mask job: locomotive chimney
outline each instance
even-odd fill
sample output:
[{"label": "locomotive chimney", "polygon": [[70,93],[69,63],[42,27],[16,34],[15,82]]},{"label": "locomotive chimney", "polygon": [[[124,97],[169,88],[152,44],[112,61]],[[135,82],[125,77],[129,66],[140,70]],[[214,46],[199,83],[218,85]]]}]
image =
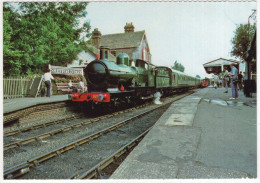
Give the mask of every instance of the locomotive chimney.
[{"label": "locomotive chimney", "polygon": [[100,59],[103,60],[108,60],[108,58],[109,48],[104,46],[101,46],[100,49]]},{"label": "locomotive chimney", "polygon": [[96,27],[92,33],[92,41],[94,45],[97,49],[100,47],[101,41],[101,33]]},{"label": "locomotive chimney", "polygon": [[134,32],[134,28],[135,28],[132,23],[133,22],[129,23],[126,23],[125,28],[124,26],[125,32],[125,33]]}]

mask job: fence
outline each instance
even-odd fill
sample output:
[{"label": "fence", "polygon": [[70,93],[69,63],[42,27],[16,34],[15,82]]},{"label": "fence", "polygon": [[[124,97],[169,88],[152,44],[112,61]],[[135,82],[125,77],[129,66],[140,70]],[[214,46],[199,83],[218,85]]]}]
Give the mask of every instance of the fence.
[{"label": "fence", "polygon": [[27,96],[29,93],[30,88],[32,81],[32,79],[24,78],[4,78],[3,81],[3,91],[4,99],[17,98],[21,98]]}]

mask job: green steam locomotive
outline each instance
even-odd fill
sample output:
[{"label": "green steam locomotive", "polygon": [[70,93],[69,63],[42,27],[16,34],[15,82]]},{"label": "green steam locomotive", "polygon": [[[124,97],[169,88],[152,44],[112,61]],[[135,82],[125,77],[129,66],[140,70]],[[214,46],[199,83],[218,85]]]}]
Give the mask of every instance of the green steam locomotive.
[{"label": "green steam locomotive", "polygon": [[116,59],[116,63],[108,60],[108,55],[109,49],[105,47],[100,47],[100,59],[92,61],[84,70],[84,74],[88,85],[88,90],[84,93],[72,93],[72,101],[77,102],[84,102],[94,104],[110,104],[114,106],[125,104],[130,104],[136,101],[153,98],[154,93],[159,92],[163,95],[170,95],[179,92],[183,92],[196,87],[200,87],[200,79],[193,77],[181,72],[172,69],[168,67],[160,66],[156,66],[150,63],[140,59],[134,60],[129,60],[129,56],[123,52],[119,54]]}]

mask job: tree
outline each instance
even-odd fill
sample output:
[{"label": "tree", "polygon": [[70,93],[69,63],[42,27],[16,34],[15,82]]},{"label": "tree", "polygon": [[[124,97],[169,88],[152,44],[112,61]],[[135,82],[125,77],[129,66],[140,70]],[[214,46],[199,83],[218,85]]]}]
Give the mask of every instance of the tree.
[{"label": "tree", "polygon": [[12,40],[15,34],[16,30],[14,29],[16,25],[18,15],[14,12],[12,6],[7,5],[9,4],[4,3],[3,10],[3,56],[4,76],[8,76],[11,75],[8,73],[12,73],[15,74],[20,72],[21,66],[20,60],[22,56],[22,51],[15,49],[15,44]]},{"label": "tree", "polygon": [[234,36],[231,41],[232,45],[232,48],[231,55],[241,59],[241,60],[245,61],[245,60],[247,56],[247,52],[252,39],[253,39],[254,34],[256,29],[256,24],[252,25],[248,24],[241,24],[239,25],[238,25],[234,33]]},{"label": "tree", "polygon": [[202,78],[198,75],[196,75],[196,78]]},{"label": "tree", "polygon": [[[10,42],[14,45],[13,50],[19,50],[22,54],[19,60],[18,66],[20,66],[19,70],[16,74],[20,74],[41,73],[48,64],[64,66],[76,59],[78,53],[86,48],[85,36],[89,36],[90,26],[88,22],[86,22],[81,25],[79,19],[84,18],[87,14],[86,10],[87,2],[75,2],[71,3],[63,2],[24,2],[18,4],[18,9],[15,13],[15,24],[9,23],[11,20],[7,19],[7,23],[4,24],[4,29],[8,29],[9,24],[14,31],[11,35]],[[5,70],[6,75],[10,74],[11,67],[8,64],[10,59],[6,59],[4,63],[4,67],[6,66],[7,70]],[[3,11],[8,15],[11,11],[7,8]],[[6,31],[4,36],[8,37],[8,31]]]},{"label": "tree", "polygon": [[185,68],[181,63],[178,63],[177,59],[174,63],[174,67],[173,65],[171,68],[179,71],[184,72]]}]

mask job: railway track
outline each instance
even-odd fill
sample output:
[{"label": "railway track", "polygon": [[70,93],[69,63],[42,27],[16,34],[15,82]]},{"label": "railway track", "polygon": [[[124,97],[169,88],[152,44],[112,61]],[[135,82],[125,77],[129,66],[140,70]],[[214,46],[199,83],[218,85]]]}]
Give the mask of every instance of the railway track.
[{"label": "railway track", "polygon": [[[34,136],[21,140],[17,141],[4,145],[4,151],[14,148],[20,147],[20,146],[28,144],[32,142],[39,141],[52,136],[56,134],[62,133],[81,127],[85,125],[92,124],[90,123],[96,122],[102,119],[105,119],[111,117],[140,108],[146,106],[150,104],[144,104],[139,106],[128,109],[110,114],[109,114],[92,119],[86,120],[82,122],[76,123],[77,124],[70,125],[54,130],[38,135]],[[50,122],[22,129],[9,132],[4,135],[5,136],[9,136],[17,134],[21,132],[26,132],[28,131],[37,129],[56,124],[64,122],[68,120],[71,120],[82,117],[82,115],[77,115],[79,116],[75,116],[58,120],[57,120]]]},{"label": "railway track", "polygon": [[13,112],[8,113],[4,114],[3,120],[3,124],[6,125],[15,121],[20,121],[18,120],[34,113],[45,111],[45,112],[51,110],[62,108],[66,107],[66,103],[64,102],[53,102],[55,103],[47,104],[42,104],[30,107]]},{"label": "railway track", "polygon": [[69,150],[74,149],[83,144],[99,137],[104,134],[116,129],[120,127],[131,120],[132,120],[155,110],[157,109],[158,108],[151,110],[135,116],[118,123],[105,129],[95,133],[87,136],[71,143],[56,149],[52,151],[39,156],[28,160],[27,161],[7,169],[4,173],[4,177],[7,178],[15,178],[23,174],[28,172],[30,168],[34,167],[40,163],[41,163],[51,158],[59,155],[62,153],[64,153]]},{"label": "railway track", "polygon": [[143,138],[152,128],[151,126],[150,128],[134,139],[130,142],[119,149],[110,155],[102,161],[97,164],[91,168],[87,170],[78,172],[67,178],[70,179],[100,179],[102,176],[102,171],[110,166],[112,165],[110,164],[118,164],[118,159],[124,155],[127,154],[131,153],[130,152]]},{"label": "railway track", "polygon": [[62,123],[66,121],[76,119],[81,117],[84,115],[74,115],[72,116],[63,118],[58,120],[54,120],[49,122],[35,125],[29,127],[23,128],[17,130],[7,131],[9,132],[4,132],[4,137],[6,137],[18,134],[22,132],[27,132],[31,130],[34,130],[48,126],[54,125],[55,124]]},{"label": "railway track", "polygon": [[[58,129],[30,137],[10,143],[4,145],[4,151],[14,148],[18,148],[24,145],[28,144],[32,142],[39,141],[57,134],[66,132],[92,123],[100,120],[115,116],[119,114],[125,113],[131,111],[150,105],[152,103],[147,103],[127,109],[102,116],[93,119],[85,120],[81,122],[63,127]],[[29,131],[38,129],[57,124],[62,123],[66,121],[77,119],[82,117],[84,115],[74,115],[76,116],[67,117],[62,119],[56,120],[49,122],[36,125],[29,127],[11,131],[4,133],[4,137],[7,137],[18,134],[22,132],[27,132]]]},{"label": "railway track", "polygon": [[[64,146],[62,146],[56,149],[43,154],[39,156],[35,157],[6,169],[4,172],[4,178],[7,179],[13,179],[18,177],[29,172],[35,167],[44,162],[52,158],[59,156],[64,153],[74,149],[76,149],[80,146],[101,136],[105,134],[113,131],[119,128],[133,120],[141,117],[156,110],[165,106],[186,96],[191,93],[188,93],[183,95],[175,97],[176,98],[172,101],[171,101],[166,104],[146,111],[127,119],[122,121],[107,128],[99,131],[90,135],[88,135]],[[124,112],[118,112],[120,114]],[[76,178],[78,176],[72,176]]]}]

